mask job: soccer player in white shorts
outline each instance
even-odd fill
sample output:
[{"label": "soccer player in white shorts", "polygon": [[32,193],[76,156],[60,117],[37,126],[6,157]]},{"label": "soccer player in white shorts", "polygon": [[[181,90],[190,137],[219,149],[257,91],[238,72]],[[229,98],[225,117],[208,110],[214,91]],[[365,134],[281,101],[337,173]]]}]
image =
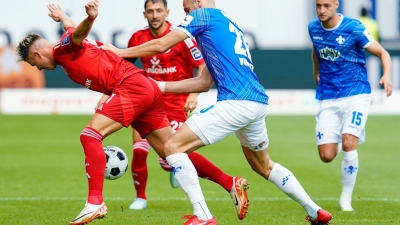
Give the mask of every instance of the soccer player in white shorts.
[{"label": "soccer player in white shorts", "polygon": [[[268,145],[269,141],[265,122],[265,118],[267,114],[267,105],[256,102],[244,100],[228,100],[218,102],[198,112],[190,117],[186,122],[190,129],[202,140],[205,145],[211,145],[225,138],[234,132],[242,145],[255,151],[265,149]],[[211,122],[204,122],[206,121],[213,121]]]},{"label": "soccer player in white shorts", "polygon": [[321,145],[331,143],[342,143],[342,134],[349,134],[358,138],[358,144],[364,143],[366,134],[365,127],[368,116],[371,101],[371,97],[368,93],[354,96],[328,100],[320,101],[316,115],[316,141],[318,146]]},{"label": "soccer player in white shorts", "polygon": [[391,95],[392,90],[391,75],[391,59],[388,53],[368,32],[360,21],[337,13],[339,2],[335,0],[316,0],[316,10],[318,17],[309,23],[308,27],[310,37],[313,43],[312,57],[314,68],[314,78],[317,85],[316,97],[319,101],[319,107],[316,117],[317,122],[316,129],[316,138],[320,157],[323,162],[331,162],[338,153],[338,147],[343,150],[343,158],[341,167],[342,185],[342,192],[339,200],[339,204],[342,211],[353,211],[351,200],[359,168],[357,145],[365,141],[365,129],[371,98],[371,90],[365,65],[366,61],[364,50],[380,58],[383,69],[383,75],[379,83],[384,86],[387,97]]}]

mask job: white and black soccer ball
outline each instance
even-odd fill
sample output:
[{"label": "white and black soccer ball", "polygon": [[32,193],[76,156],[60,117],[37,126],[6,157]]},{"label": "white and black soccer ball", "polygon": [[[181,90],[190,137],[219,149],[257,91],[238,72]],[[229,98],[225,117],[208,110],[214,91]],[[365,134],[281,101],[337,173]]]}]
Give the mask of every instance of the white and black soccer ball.
[{"label": "white and black soccer ball", "polygon": [[106,179],[113,180],[120,178],[127,171],[128,165],[128,160],[127,156],[124,151],[120,148],[115,146],[105,146],[104,149],[106,156],[106,163],[105,174],[104,176]]}]

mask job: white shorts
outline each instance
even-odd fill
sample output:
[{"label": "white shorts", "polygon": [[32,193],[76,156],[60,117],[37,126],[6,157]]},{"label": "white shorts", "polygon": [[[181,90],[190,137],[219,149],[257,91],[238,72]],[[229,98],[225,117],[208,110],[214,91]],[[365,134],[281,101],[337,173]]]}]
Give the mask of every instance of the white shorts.
[{"label": "white shorts", "polygon": [[342,142],[342,134],[350,134],[359,138],[358,143],[363,143],[365,140],[365,127],[368,116],[371,100],[371,96],[368,94],[362,94],[353,96],[336,99],[325,100],[319,101],[318,110],[316,116],[316,137],[317,145],[320,145],[330,143],[338,143]]},{"label": "white shorts", "polygon": [[190,129],[202,140],[205,145],[210,145],[223,139],[235,132],[236,136],[242,145],[254,151],[264,150],[268,145],[269,141],[266,128],[265,117],[267,113],[267,106],[268,105],[252,101],[242,100],[227,100],[215,102],[217,103],[201,110],[197,113],[191,116],[186,122]]}]

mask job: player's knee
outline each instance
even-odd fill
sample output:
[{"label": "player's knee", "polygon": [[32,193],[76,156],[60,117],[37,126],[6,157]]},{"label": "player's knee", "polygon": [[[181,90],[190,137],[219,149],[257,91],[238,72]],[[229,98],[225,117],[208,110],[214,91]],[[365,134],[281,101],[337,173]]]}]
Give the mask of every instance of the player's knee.
[{"label": "player's knee", "polygon": [[335,144],[325,144],[323,145],[319,145],[318,148],[319,154],[321,161],[326,162],[324,163],[328,163],[330,162],[336,157],[337,153],[337,145]]},{"label": "player's knee", "polygon": [[357,139],[356,141],[352,140],[347,140],[349,141],[344,140],[343,143],[342,148],[345,152],[346,151],[357,149]]},{"label": "player's knee", "polygon": [[85,127],[80,134],[80,142],[83,144],[87,143],[89,141],[93,138],[98,139],[101,141],[102,141],[103,137],[98,131],[94,129],[89,127]]},{"label": "player's knee", "polygon": [[167,156],[172,154],[175,152],[173,151],[177,149],[177,144],[175,143],[170,139],[164,144],[164,151]]},{"label": "player's knee", "polygon": [[323,162],[328,163],[332,161],[335,157],[336,155],[333,153],[320,152],[320,158]]},{"label": "player's knee", "polygon": [[334,151],[324,150],[320,150],[319,153],[320,158],[323,162],[328,163],[332,161],[336,156],[336,153]]}]

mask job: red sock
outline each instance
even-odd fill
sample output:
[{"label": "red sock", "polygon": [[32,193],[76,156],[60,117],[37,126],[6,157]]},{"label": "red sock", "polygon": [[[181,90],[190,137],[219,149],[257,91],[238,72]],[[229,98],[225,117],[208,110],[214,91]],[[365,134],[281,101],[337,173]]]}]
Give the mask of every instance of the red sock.
[{"label": "red sock", "polygon": [[148,155],[149,151],[149,144],[147,141],[143,140],[144,141],[136,141],[133,146],[133,154],[131,163],[131,167],[132,177],[134,181],[134,185],[136,190],[137,195],[136,193],[137,198],[147,199],[146,196],[146,188],[148,176],[147,164],[146,159]]},{"label": "red sock", "polygon": [[104,183],[104,173],[106,165],[106,157],[102,145],[103,136],[92,128],[86,127],[80,135],[80,140],[84,149],[85,156],[86,174],[88,178],[88,184],[89,188],[88,197],[88,203],[95,204],[102,204],[103,200],[102,192]]},{"label": "red sock", "polygon": [[208,179],[216,183],[217,183],[229,192],[231,189],[233,185],[233,177],[228,175],[202,155],[196,152],[191,152],[193,153],[188,154],[189,158],[192,162],[196,169],[199,177],[206,179]]}]

